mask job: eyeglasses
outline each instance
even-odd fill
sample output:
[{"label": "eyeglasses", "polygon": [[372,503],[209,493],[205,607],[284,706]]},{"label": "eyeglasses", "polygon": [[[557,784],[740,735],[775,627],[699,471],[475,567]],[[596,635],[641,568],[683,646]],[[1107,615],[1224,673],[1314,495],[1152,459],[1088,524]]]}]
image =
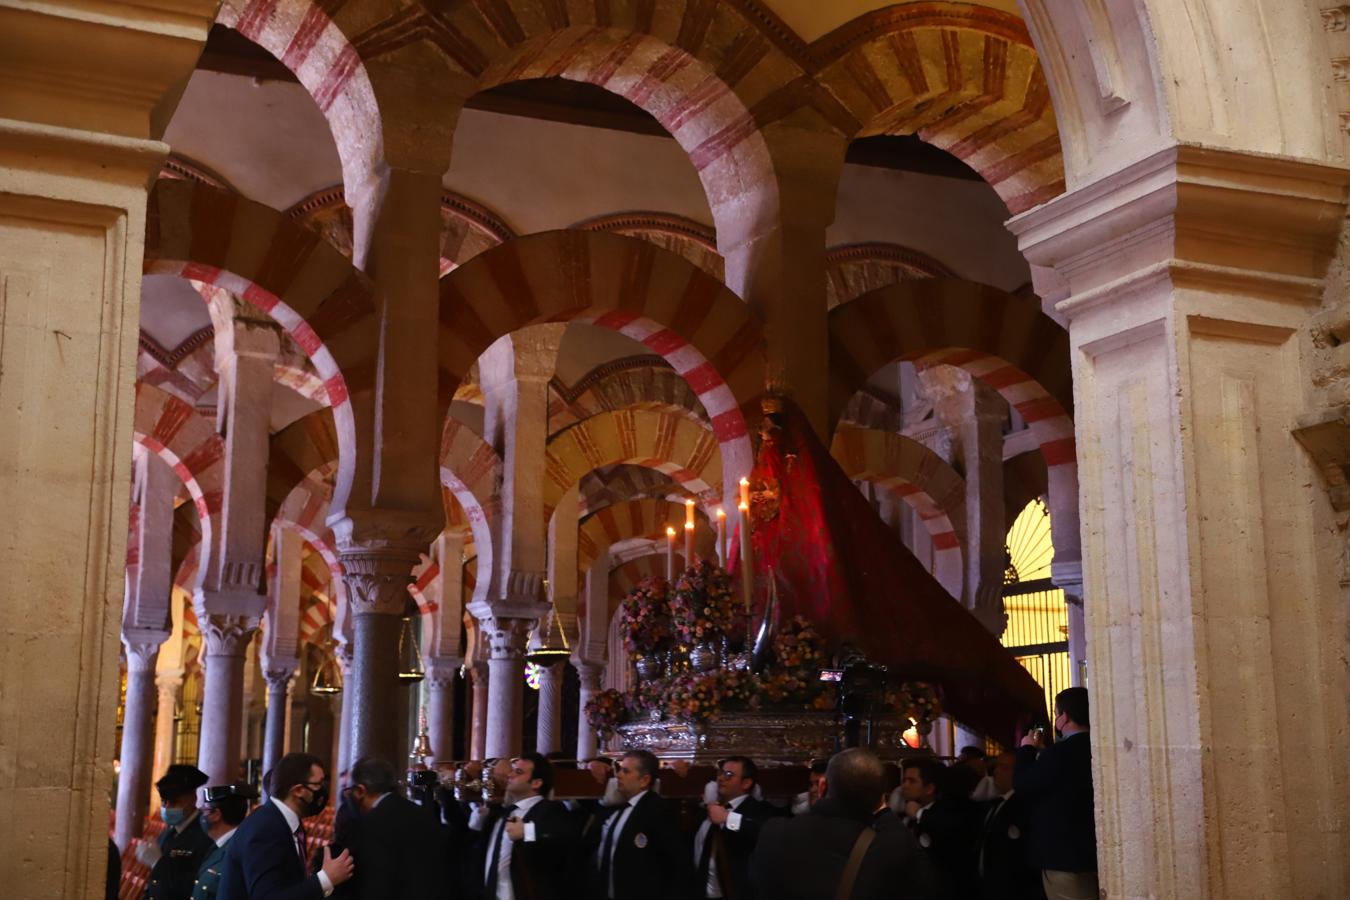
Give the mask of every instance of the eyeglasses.
[{"label": "eyeglasses", "polygon": [[740,777],[738,773],[733,770],[727,769],[722,769],[719,774],[719,778],[730,779],[736,779]]}]

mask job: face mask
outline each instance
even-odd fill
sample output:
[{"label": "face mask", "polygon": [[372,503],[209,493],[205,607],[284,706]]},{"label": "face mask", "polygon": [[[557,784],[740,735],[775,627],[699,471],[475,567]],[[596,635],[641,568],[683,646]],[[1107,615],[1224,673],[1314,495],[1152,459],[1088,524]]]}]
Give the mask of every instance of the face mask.
[{"label": "face mask", "polygon": [[182,809],[167,807],[161,807],[160,813],[163,821],[167,826],[175,828],[182,824],[186,817],[185,813]]},{"label": "face mask", "polygon": [[311,793],[311,798],[305,803],[305,817],[310,817],[319,814],[325,808],[328,797],[328,791],[326,786],[322,786],[316,789],[310,789]]}]

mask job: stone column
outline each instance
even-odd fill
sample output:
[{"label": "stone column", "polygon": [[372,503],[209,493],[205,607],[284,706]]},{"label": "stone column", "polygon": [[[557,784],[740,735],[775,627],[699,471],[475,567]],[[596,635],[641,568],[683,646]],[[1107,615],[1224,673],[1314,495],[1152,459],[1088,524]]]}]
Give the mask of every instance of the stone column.
[{"label": "stone column", "polygon": [[524,657],[532,620],[524,619],[502,618],[489,620],[482,623],[489,642],[487,719],[484,752],[488,758],[512,757],[519,754],[522,749],[524,671]]},{"label": "stone column", "polygon": [[486,759],[487,726],[489,702],[489,669],[487,661],[474,661],[469,668],[472,687],[471,737],[469,751],[470,758],[476,760]]},{"label": "stone column", "polygon": [[126,644],[127,678],[124,708],[114,839],[120,850],[125,850],[133,838],[140,836],[148,807],[152,768],[155,701],[155,667],[160,641]]},{"label": "stone column", "polygon": [[337,746],[334,774],[334,783],[339,775],[349,770],[353,758],[351,752],[352,704],[346,687],[350,682],[352,667],[352,648],[350,642],[344,640],[339,642],[334,649],[335,658],[343,676],[344,690],[337,698],[341,705],[340,711],[338,715]]},{"label": "stone column", "polygon": [[289,745],[291,698],[291,691],[297,669],[281,667],[268,667],[263,673],[267,688],[266,714],[262,760],[262,772],[269,772],[286,753]]},{"label": "stone column", "polygon": [[204,643],[204,675],[198,759],[197,767],[209,776],[209,784],[229,784],[239,779],[240,750],[243,727],[243,688],[244,668],[248,645],[256,634],[258,619],[215,614],[198,615]]},{"label": "stone column", "polygon": [[184,674],[183,669],[161,670],[155,674],[155,684],[157,692],[157,709],[155,721],[154,746],[154,762],[151,784],[163,775],[174,761],[175,721]]},{"label": "stone column", "polygon": [[1086,628],[1084,610],[1084,593],[1080,564],[1078,568],[1078,580],[1071,580],[1057,573],[1055,583],[1064,593],[1068,626],[1067,640],[1071,669],[1071,686],[1082,686],[1086,685],[1087,659]]},{"label": "stone column", "polygon": [[1024,214],[1010,223],[1031,263],[1055,267],[1070,288],[1057,307],[1070,321],[1082,501],[1085,606],[1101,887],[1109,897],[1333,897],[1350,895],[1350,859],[1345,842],[1350,773],[1340,761],[1350,722],[1345,651],[1345,611],[1338,584],[1337,547],[1319,477],[1289,435],[1311,393],[1301,334],[1318,303],[1344,215],[1348,172],[1289,159],[1183,146],[1166,149]]},{"label": "stone column", "polygon": [[1,833],[13,851],[0,860],[0,883],[40,897],[90,897],[104,888],[118,674],[117,628],[124,589],[139,301],[146,220],[146,192],[169,148],[159,139],[205,42],[217,2],[132,5],[92,0],[86,3],[0,4],[0,59],[4,60],[4,88],[0,92],[0,437],[0,544],[6,551],[0,574],[0,656],[6,667],[0,721],[7,775],[0,780]]},{"label": "stone column", "polygon": [[429,661],[427,667],[427,724],[429,741],[435,761],[448,761],[454,759],[453,745],[454,729],[454,692],[455,678],[460,665],[459,660],[438,660]]},{"label": "stone column", "polygon": [[565,667],[564,662],[540,668],[536,744],[537,753],[545,754],[560,750],[562,741],[562,692]]},{"label": "stone column", "polygon": [[[847,141],[836,132],[811,132],[779,123],[763,129],[777,179],[753,188],[741,187],[741,191],[757,194],[757,202],[744,202],[714,210],[719,250],[725,259],[726,282],[765,322],[768,385],[792,396],[824,440],[828,440],[828,380],[818,374],[829,370],[825,252],[827,227],[832,223]],[[735,486],[733,478],[726,496],[732,502]]]},{"label": "stone column", "polygon": [[598,740],[596,731],[587,720],[585,712],[586,704],[601,691],[601,680],[604,668],[602,664],[585,662],[575,664],[580,686],[579,694],[578,733],[576,753],[578,761],[594,757],[598,751]]}]

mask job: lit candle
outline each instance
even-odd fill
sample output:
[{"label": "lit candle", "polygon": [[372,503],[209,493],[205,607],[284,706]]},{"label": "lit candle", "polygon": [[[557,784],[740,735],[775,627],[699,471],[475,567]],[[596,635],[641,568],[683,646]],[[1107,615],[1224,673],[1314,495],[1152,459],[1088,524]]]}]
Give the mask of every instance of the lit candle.
[{"label": "lit candle", "polygon": [[695,501],[692,499],[686,499],[685,504],[686,515],[685,518],[685,524],[686,528],[693,528],[695,524]]},{"label": "lit candle", "polygon": [[695,547],[695,525],[691,522],[686,522],[685,527],[685,566],[688,567],[695,565],[696,548]]},{"label": "lit candle", "polygon": [[717,524],[717,552],[720,566],[726,567],[727,562],[726,525],[726,514],[724,509],[720,507],[716,510]]},{"label": "lit candle", "polygon": [[[740,517],[740,541],[741,575],[747,618],[752,615],[752,603],[754,582],[750,524],[749,506],[748,502],[743,501],[738,506]],[[743,492],[745,482],[743,478]]]},{"label": "lit candle", "polygon": [[742,477],[739,482],[740,498],[739,502],[741,507],[748,508],[750,503],[750,485],[747,477]]},{"label": "lit candle", "polygon": [[669,581],[673,582],[675,577],[675,541],[676,531],[673,526],[668,526],[666,531],[668,542],[667,551],[666,572],[666,576]]}]

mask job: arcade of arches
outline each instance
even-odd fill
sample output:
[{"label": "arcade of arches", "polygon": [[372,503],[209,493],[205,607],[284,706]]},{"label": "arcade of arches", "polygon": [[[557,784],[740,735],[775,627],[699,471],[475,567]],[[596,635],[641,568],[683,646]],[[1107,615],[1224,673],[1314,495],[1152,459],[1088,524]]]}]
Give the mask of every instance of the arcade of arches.
[{"label": "arcade of arches", "polygon": [[[1071,668],[1091,689],[1100,879],[1106,897],[1350,897],[1350,746],[1349,351],[1350,244],[1345,237],[1350,7],[1325,0],[985,0],[977,3],[772,0],[480,0],[416,6],[393,1],[0,2],[0,688],[0,881],[32,897],[93,897],[101,888],[114,758],[119,842],[139,832],[156,772],[179,756],[226,780],[245,758],[319,747],[339,765],[366,752],[405,757],[417,707],[438,757],[595,748],[575,710],[620,673],[609,624],[616,596],[660,558],[664,528],[696,500],[700,540],[751,465],[762,395],[791,395],[858,488],[948,592],[993,631],[1003,630],[1007,529],[1039,497],[1052,521],[1050,577],[1067,599]],[[405,613],[418,636],[427,679],[415,693],[395,685]],[[525,652],[551,635],[568,641],[571,660],[524,679]],[[346,687],[332,702],[308,689],[335,656]]]}]

